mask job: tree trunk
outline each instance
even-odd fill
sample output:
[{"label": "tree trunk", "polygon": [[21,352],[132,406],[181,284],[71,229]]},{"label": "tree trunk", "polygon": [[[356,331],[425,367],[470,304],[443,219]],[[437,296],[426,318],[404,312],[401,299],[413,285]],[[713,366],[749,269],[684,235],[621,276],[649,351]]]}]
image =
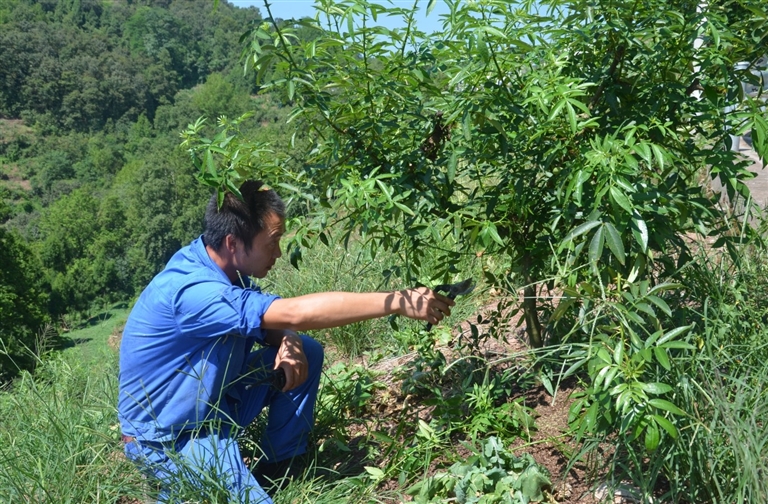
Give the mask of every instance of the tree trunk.
[{"label": "tree trunk", "polygon": [[530,345],[534,348],[541,348],[544,344],[541,323],[538,316],[537,303],[537,293],[535,281],[530,273],[530,268],[531,258],[526,254],[523,258],[523,271],[525,283],[524,291],[523,308],[526,325],[526,331],[529,338]]}]

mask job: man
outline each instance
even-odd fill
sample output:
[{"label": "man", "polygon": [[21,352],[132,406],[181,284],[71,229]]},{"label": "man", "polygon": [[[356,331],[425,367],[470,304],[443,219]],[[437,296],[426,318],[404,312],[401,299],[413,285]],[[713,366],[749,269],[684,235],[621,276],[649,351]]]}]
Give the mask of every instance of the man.
[{"label": "man", "polygon": [[[190,487],[220,492],[230,503],[272,502],[262,487],[286,473],[293,458],[306,452],[323,362],[323,349],[316,341],[295,331],[335,327],[363,320],[397,314],[435,324],[449,314],[453,301],[426,288],[379,293],[325,292],[285,299],[261,291],[250,278],[264,278],[281,255],[280,242],[284,232],[285,206],[275,192],[257,181],[246,181],[240,189],[243,201],[228,192],[219,210],[215,194],[207,205],[204,234],[176,253],[142,293],[131,312],[124,329],[120,352],[118,411],[126,454],[159,484],[161,501],[178,501]],[[268,405],[269,411],[266,430],[259,446],[264,454],[253,475],[242,459],[235,437]],[[285,383],[281,391],[269,386],[269,379],[278,368],[284,372]]]}]

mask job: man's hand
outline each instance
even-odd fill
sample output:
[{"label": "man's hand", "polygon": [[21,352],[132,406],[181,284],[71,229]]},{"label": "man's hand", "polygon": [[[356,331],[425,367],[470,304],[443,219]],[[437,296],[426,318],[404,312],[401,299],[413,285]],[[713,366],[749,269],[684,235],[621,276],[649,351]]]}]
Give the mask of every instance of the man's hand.
[{"label": "man's hand", "polygon": [[398,291],[399,297],[398,303],[399,307],[398,313],[409,318],[426,321],[434,325],[441,321],[444,317],[450,315],[450,307],[456,305],[453,300],[426,287],[420,287]]},{"label": "man's hand", "polygon": [[284,389],[281,391],[286,392],[299,386],[304,383],[308,377],[308,362],[304,353],[301,337],[293,331],[284,331],[281,343],[280,343],[275,360],[275,369],[280,368],[284,370],[286,379]]}]

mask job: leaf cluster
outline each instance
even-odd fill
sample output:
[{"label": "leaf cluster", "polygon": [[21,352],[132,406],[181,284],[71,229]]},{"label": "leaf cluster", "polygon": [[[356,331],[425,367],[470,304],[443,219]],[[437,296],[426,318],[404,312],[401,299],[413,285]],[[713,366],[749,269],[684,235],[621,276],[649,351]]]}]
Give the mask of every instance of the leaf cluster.
[{"label": "leaf cluster", "polygon": [[418,503],[443,502],[452,495],[459,504],[489,504],[493,503],[524,504],[545,500],[543,492],[552,485],[546,470],[537,465],[529,454],[517,457],[507,450],[498,438],[491,436],[482,443],[479,450],[469,447],[473,453],[466,461],[456,463],[446,472],[439,472],[412,486],[408,491]]}]

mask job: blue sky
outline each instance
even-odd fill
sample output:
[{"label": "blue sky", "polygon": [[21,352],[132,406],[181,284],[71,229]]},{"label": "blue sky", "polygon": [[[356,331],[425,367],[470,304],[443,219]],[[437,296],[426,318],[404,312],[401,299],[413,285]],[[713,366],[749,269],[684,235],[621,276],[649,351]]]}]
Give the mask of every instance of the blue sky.
[{"label": "blue sky", "polygon": [[[314,0],[270,0],[270,7],[273,15],[277,18],[289,19],[287,18],[315,17]],[[448,8],[441,0],[437,0],[434,8],[430,15],[426,16],[426,8],[428,0],[419,0],[420,13],[417,15],[416,22],[419,29],[427,33],[431,33],[439,29],[441,24],[440,15],[448,12]],[[263,0],[227,0],[232,4],[239,7],[255,6],[259,9],[262,15],[266,16]],[[386,6],[394,6],[404,8],[409,8],[413,6],[414,0],[376,0],[376,3]],[[403,26],[402,20],[398,18],[379,18],[377,24],[391,28]]]}]

